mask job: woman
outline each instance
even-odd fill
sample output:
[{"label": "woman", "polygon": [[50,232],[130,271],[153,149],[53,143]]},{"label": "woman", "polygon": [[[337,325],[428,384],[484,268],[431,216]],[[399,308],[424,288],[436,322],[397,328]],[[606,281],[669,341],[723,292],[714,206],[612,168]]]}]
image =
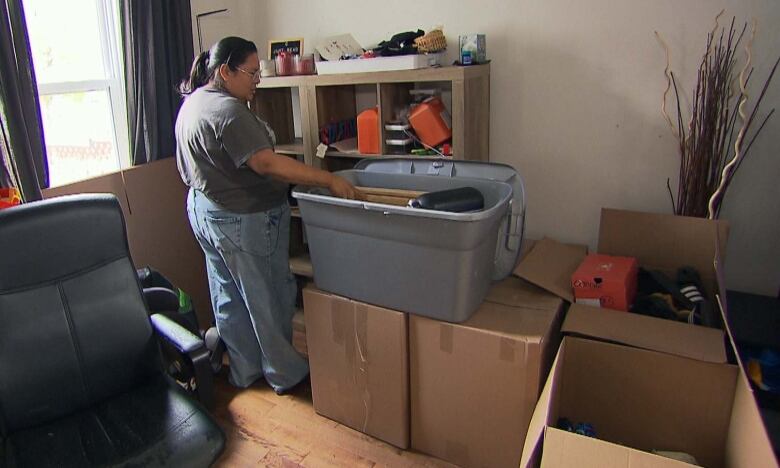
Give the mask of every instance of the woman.
[{"label": "woman", "polygon": [[288,265],[289,223],[290,213],[287,201],[288,183],[296,183],[326,187],[336,196],[355,199],[359,194],[352,185],[342,178],[275,153],[273,131],[247,108],[247,101],[252,101],[259,78],[259,60],[256,47],[252,42],[236,37],[225,37],[195,59],[189,78],[180,85],[180,92],[185,98],[176,121],[177,163],[182,179],[190,188],[187,203],[187,210],[191,227],[205,255],[213,309],[219,333],[227,348],[230,360],[230,382],[237,387],[246,387],[262,376],[277,393],[284,393],[308,376],[308,363],[294,350],[291,343],[296,284]]}]

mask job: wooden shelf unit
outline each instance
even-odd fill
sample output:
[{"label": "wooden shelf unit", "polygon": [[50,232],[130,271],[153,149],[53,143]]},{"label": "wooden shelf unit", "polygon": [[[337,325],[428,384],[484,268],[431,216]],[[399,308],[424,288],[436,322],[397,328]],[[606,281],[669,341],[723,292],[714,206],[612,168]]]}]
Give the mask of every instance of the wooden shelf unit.
[{"label": "wooden shelf unit", "polygon": [[[314,155],[319,141],[319,128],[326,123],[355,117],[361,111],[374,105],[378,106],[381,118],[379,132],[382,145],[381,153],[386,155],[384,123],[393,119],[398,109],[411,102],[409,89],[433,87],[441,89],[449,96],[446,101],[452,120],[452,139],[453,159],[489,160],[490,64],[465,67],[452,66],[398,71],[262,78],[258,86],[251,108],[272,126],[277,136],[278,148],[286,154],[302,155],[307,164],[329,169],[331,165]],[[362,155],[329,150],[325,158],[357,159],[379,155]],[[294,116],[297,111],[300,136],[296,140]],[[299,108],[294,110],[294,101],[299,102]],[[344,164],[334,163],[339,169]],[[373,101],[368,94],[373,94]]]}]

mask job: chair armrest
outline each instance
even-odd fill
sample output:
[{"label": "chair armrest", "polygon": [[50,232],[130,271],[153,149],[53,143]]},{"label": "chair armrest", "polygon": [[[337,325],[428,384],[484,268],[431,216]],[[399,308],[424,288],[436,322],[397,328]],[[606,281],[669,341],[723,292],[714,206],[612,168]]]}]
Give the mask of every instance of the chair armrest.
[{"label": "chair armrest", "polygon": [[161,314],[152,314],[150,318],[155,331],[191,362],[194,370],[197,387],[198,399],[209,409],[213,408],[214,402],[214,392],[213,375],[208,351],[203,340],[169,318]]},{"label": "chair armrest", "polygon": [[159,312],[179,312],[179,297],[173,290],[162,287],[150,287],[143,289],[143,294],[147,302],[149,309],[152,313]]}]

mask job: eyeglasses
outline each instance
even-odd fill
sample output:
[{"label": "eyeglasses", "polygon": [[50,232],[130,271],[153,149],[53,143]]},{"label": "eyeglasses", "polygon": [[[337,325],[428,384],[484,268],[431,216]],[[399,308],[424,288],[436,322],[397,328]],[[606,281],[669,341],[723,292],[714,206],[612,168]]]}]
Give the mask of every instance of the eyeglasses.
[{"label": "eyeglasses", "polygon": [[246,70],[240,67],[236,66],[235,68],[243,73],[247,74],[247,75],[251,76],[254,81],[259,81],[261,77],[261,71],[259,70],[253,73]]}]

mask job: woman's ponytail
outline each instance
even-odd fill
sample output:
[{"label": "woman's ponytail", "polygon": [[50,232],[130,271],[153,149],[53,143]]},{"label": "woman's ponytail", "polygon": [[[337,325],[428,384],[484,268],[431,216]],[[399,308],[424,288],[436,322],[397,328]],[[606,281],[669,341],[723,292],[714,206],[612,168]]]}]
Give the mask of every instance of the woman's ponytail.
[{"label": "woman's ponytail", "polygon": [[208,70],[209,52],[208,49],[198,55],[193,62],[189,77],[181,82],[178,88],[179,93],[183,96],[186,96],[208,83],[210,78]]}]

